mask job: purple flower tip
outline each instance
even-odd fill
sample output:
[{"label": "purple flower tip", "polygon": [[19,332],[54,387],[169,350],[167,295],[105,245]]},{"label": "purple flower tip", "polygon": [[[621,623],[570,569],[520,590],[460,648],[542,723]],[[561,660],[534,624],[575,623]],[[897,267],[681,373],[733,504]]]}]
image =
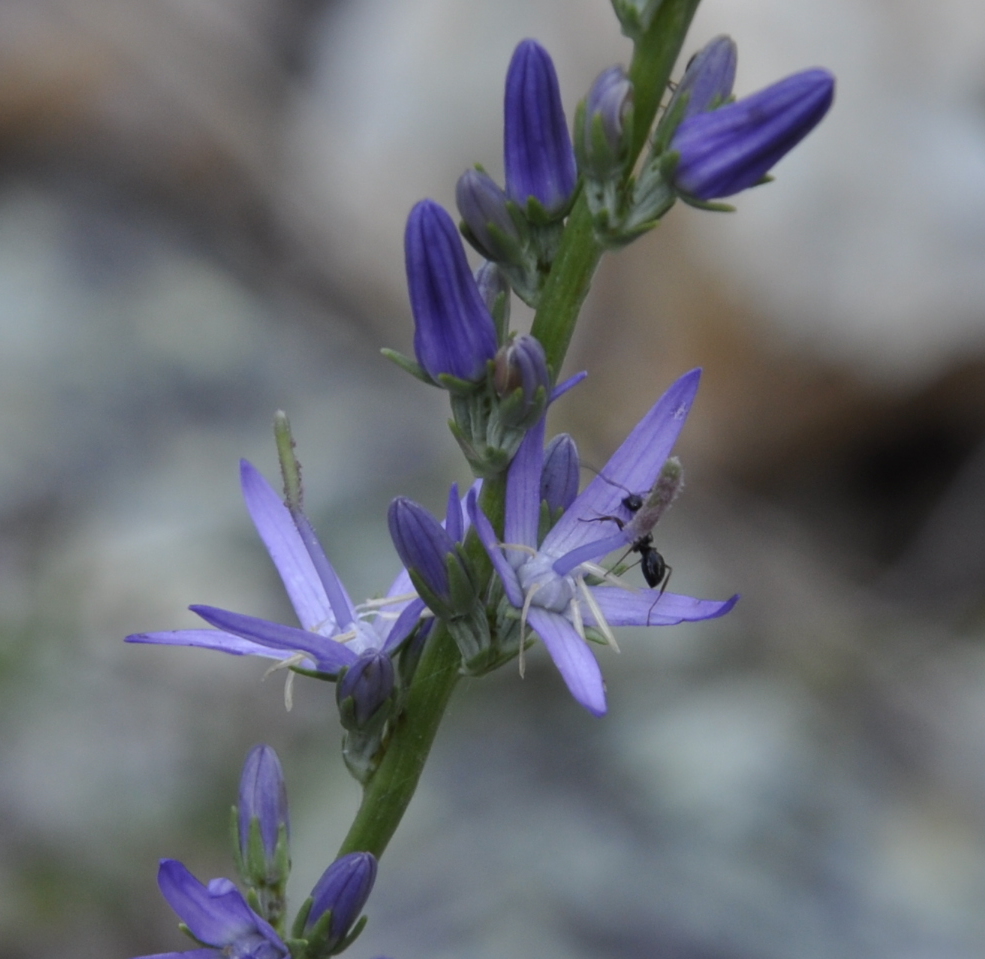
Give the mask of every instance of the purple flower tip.
[{"label": "purple flower tip", "polygon": [[677,128],[669,147],[680,156],[673,177],[680,192],[702,200],[726,197],[757,184],[773,166],[817,125],[831,106],[834,94],[835,78],[829,71],[817,68],[790,76],[748,97],[718,109],[689,116]]},{"label": "purple flower tip", "polygon": [[547,51],[534,40],[521,41],[515,50],[507,72],[504,109],[504,153],[507,191],[509,197],[523,208],[532,196],[550,213],[557,213],[565,207],[577,183],[577,169],[560,95],[559,85],[553,63]]},{"label": "purple flower tip", "polygon": [[415,323],[414,347],[418,363],[434,380],[444,373],[466,381],[478,381],[484,376],[487,361],[493,358],[497,348],[497,338],[494,322],[481,297],[469,267],[457,229],[448,214],[433,200],[424,200],[416,204],[408,218],[405,234],[405,259],[411,305]]},{"label": "purple flower tip", "polygon": [[377,871],[377,859],[367,851],[345,855],[332,863],[318,881],[311,894],[313,901],[305,926],[305,931],[309,932],[326,912],[331,910],[332,915],[328,935],[327,954],[342,941],[359,916],[373,888]]},{"label": "purple flower tip", "polygon": [[270,746],[260,744],[251,750],[245,761],[240,783],[238,812],[240,849],[245,860],[248,856],[250,827],[253,819],[258,819],[263,846],[269,860],[274,858],[280,828],[282,824],[289,829],[288,809],[285,783],[280,762],[275,752]]},{"label": "purple flower tip", "polygon": [[450,586],[446,562],[448,555],[454,553],[455,544],[442,526],[424,507],[405,497],[398,497],[391,502],[388,512],[388,525],[395,548],[406,568],[416,573],[438,597],[450,600]]},{"label": "purple flower tip", "polygon": [[713,39],[692,58],[667,110],[673,111],[674,102],[686,95],[688,99],[684,112],[684,118],[713,109],[723,103],[731,96],[737,67],[737,46],[729,36],[722,35]]},{"label": "purple flower tip", "polygon": [[352,718],[357,729],[366,726],[380,707],[388,700],[394,688],[395,680],[394,667],[389,655],[383,651],[371,650],[363,654],[346,672],[337,685],[336,693],[340,705],[346,700],[351,698],[353,702],[353,711]]}]

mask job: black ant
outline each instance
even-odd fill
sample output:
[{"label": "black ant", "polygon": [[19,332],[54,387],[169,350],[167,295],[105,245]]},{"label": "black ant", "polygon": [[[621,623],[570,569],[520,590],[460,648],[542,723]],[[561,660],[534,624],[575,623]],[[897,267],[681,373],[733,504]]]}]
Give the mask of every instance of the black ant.
[{"label": "black ant", "polygon": [[[626,529],[633,537],[628,551],[639,554],[642,575],[650,588],[660,588],[661,597],[668,584],[672,570],[653,543],[653,529],[682,486],[682,471],[679,460],[671,457],[664,465],[653,487],[646,495],[630,492],[621,500],[621,504],[632,516],[627,522],[616,516],[602,516],[597,519],[614,521],[621,530]],[[598,473],[606,482],[616,486],[620,485]]]}]

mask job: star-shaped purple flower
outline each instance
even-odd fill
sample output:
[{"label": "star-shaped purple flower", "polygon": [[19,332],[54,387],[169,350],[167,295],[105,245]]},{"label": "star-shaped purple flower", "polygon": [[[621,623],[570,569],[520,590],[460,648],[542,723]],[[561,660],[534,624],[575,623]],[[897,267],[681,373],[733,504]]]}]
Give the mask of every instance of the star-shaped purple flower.
[{"label": "star-shaped purple flower", "polygon": [[195,938],[205,944],[204,948],[146,956],[139,959],[251,959],[285,959],[291,954],[273,928],[250,908],[243,896],[232,881],[224,878],[214,879],[206,886],[194,877],[183,864],[175,860],[164,859],[160,864],[158,881],[161,892]]},{"label": "star-shaped purple flower", "polygon": [[[476,530],[501,580],[510,603],[522,612],[522,619],[538,633],[576,700],[597,716],[606,713],[604,681],[584,634],[586,625],[609,637],[611,626],[661,626],[722,616],[734,606],[737,596],[725,601],[703,600],[653,589],[634,589],[617,582],[606,586],[604,572],[592,562],[617,549],[626,549],[634,545],[630,516],[622,502],[628,491],[644,493],[654,485],[683,426],[698,387],[701,370],[694,370],[678,379],[645,416],[598,475],[572,503],[538,547],[537,541],[544,453],[544,422],[530,430],[510,467],[507,485],[504,541],[500,542],[473,494],[468,504]],[[603,585],[588,585],[586,574],[602,575]],[[621,525],[611,521],[618,515],[626,518]]]},{"label": "star-shaped purple flower", "polygon": [[362,610],[356,608],[330,563],[303,512],[294,515],[253,465],[241,460],[241,483],[245,501],[255,526],[283,582],[302,628],[289,626],[209,606],[196,605],[190,608],[216,629],[196,629],[134,634],[125,638],[127,642],[201,647],[237,655],[256,655],[295,664],[332,675],[354,664],[361,653],[371,650],[394,651],[411,632],[424,610],[424,603],[414,595],[409,577],[403,570],[383,599]]}]

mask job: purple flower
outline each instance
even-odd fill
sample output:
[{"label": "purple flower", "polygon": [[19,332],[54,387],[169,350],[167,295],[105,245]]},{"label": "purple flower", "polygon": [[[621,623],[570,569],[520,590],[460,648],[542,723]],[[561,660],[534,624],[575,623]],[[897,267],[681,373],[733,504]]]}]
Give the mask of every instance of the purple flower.
[{"label": "purple flower", "polygon": [[551,511],[563,511],[569,508],[577,496],[580,477],[580,467],[577,447],[572,437],[566,433],[560,433],[551,440],[544,453],[544,462],[541,480],[541,500],[546,502]]},{"label": "purple flower", "polygon": [[604,71],[594,82],[585,100],[583,113],[576,121],[576,138],[579,160],[583,170],[595,179],[604,181],[620,173],[627,157],[628,141],[631,133],[627,121],[632,114],[634,93],[632,85],[622,66],[613,66]]},{"label": "purple flower", "polygon": [[250,835],[254,822],[258,823],[259,833],[267,863],[273,863],[282,826],[289,834],[289,821],[286,790],[281,764],[274,750],[269,746],[262,744],[251,749],[244,764],[239,787],[238,822],[240,849],[244,862],[249,860]]},{"label": "purple flower", "polygon": [[755,94],[717,109],[688,116],[676,129],[668,149],[678,154],[673,183],[683,194],[702,200],[726,197],[757,184],[776,163],[814,128],[825,115],[833,100],[835,79],[832,74],[822,69],[811,69],[788,77]]},{"label": "purple flower", "polygon": [[[345,855],[331,864],[316,884],[311,894],[312,904],[304,926],[305,937],[319,945],[317,954],[330,955],[341,944],[358,918],[373,888],[377,871],[377,859],[367,851]],[[330,921],[326,922],[324,918],[331,911]]]},{"label": "purple flower", "polygon": [[278,959],[286,959],[291,953],[268,923],[250,909],[243,896],[230,880],[222,878],[211,880],[206,888],[178,861],[165,859],[160,862],[158,881],[162,894],[195,938],[208,946],[187,951],[158,954],[140,959]]},{"label": "purple flower", "polygon": [[729,612],[738,596],[723,602],[697,599],[653,589],[632,589],[616,582],[611,585],[587,585],[586,572],[611,580],[606,571],[592,563],[615,550],[633,546],[632,532],[623,528],[633,516],[622,502],[628,491],[648,491],[661,471],[682,428],[697,389],[700,373],[697,369],[680,378],[651,409],[588,487],[578,496],[538,547],[537,539],[543,459],[544,421],[528,433],[508,473],[504,538],[501,543],[472,495],[468,505],[478,534],[504,586],[508,600],[540,636],[576,700],[597,716],[606,712],[603,678],[585,637],[585,626],[594,627],[612,642],[610,626],[635,625],[668,625],[717,617]]},{"label": "purple flower", "polygon": [[433,201],[425,199],[416,204],[408,217],[405,234],[405,259],[410,300],[415,323],[414,348],[418,363],[434,381],[445,374],[464,381],[476,382],[484,378],[487,362],[492,359],[498,346],[494,322],[480,294],[469,267],[457,228],[443,208]]},{"label": "purple flower", "polygon": [[681,119],[719,107],[731,96],[737,65],[737,48],[733,40],[725,35],[720,35],[709,42],[691,59],[667,109],[668,114],[673,112],[676,103],[686,95],[688,100]]},{"label": "purple flower", "polygon": [[552,60],[546,50],[532,39],[521,41],[515,50],[507,72],[504,109],[504,154],[507,195],[522,208],[526,208],[530,197],[538,201],[548,214],[558,214],[567,204],[577,184],[577,169],[561,101],[558,81]]},{"label": "purple flower", "polygon": [[508,197],[484,170],[470,169],[461,176],[456,185],[456,202],[459,212],[471,235],[470,240],[487,259],[495,261],[507,261],[514,259],[521,242],[521,236],[507,206]]},{"label": "purple flower", "polygon": [[395,685],[395,670],[389,654],[375,650],[369,650],[361,655],[352,667],[348,668],[337,684],[336,694],[343,726],[359,730],[367,728],[376,717],[378,710],[389,701]]},{"label": "purple flower", "polygon": [[493,384],[497,394],[503,402],[500,408],[500,416],[510,425],[529,427],[540,418],[547,404],[552,385],[543,346],[536,338],[528,334],[520,334],[498,351],[495,360]]},{"label": "purple flower", "polygon": [[398,497],[391,502],[388,512],[388,524],[394,546],[420,596],[437,615],[451,617],[468,613],[475,605],[477,593],[473,579],[459,545],[465,534],[457,485],[453,484],[450,491],[445,523],[440,523],[424,507],[405,497]]},{"label": "purple flower", "polygon": [[282,580],[302,627],[297,628],[209,606],[189,607],[216,629],[198,629],[136,634],[126,637],[127,642],[204,647],[236,655],[255,655],[270,658],[335,675],[343,667],[351,666],[361,653],[369,649],[394,650],[411,632],[425,607],[422,601],[413,597],[409,576],[401,572],[383,600],[361,611],[352,602],[321,547],[306,517],[299,512],[297,523],[276,492],[248,461],[241,461],[241,485],[248,510]]}]

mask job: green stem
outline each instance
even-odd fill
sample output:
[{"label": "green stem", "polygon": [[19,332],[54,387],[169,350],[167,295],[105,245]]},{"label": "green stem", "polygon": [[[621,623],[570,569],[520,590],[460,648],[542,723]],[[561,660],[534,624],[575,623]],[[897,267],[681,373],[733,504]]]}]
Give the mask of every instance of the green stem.
[{"label": "green stem", "polygon": [[[380,765],[365,787],[361,806],[337,855],[364,850],[380,857],[397,828],[413,796],[445,710],[460,676],[461,654],[442,622],[438,622],[428,640],[414,674],[403,712],[396,722]],[[480,505],[498,530],[502,530],[505,502],[505,477],[483,482]],[[478,538],[471,531],[465,542],[465,550],[485,581],[492,574],[491,565]]]},{"label": "green stem", "polygon": [[[583,193],[577,200],[569,217],[559,248],[543,290],[531,331],[544,347],[548,363],[558,378],[581,308],[604,249],[595,237],[591,214]],[[664,0],[650,28],[635,45],[629,76],[634,86],[634,137],[628,169],[632,169],[643,148],[699,0]]]},{"label": "green stem", "polygon": [[458,679],[461,655],[444,625],[438,623],[428,640],[414,675],[403,713],[397,721],[379,768],[366,786],[359,811],[339,851],[338,856],[357,851],[369,851],[379,858],[385,850],[412,798],[444,712]]}]

